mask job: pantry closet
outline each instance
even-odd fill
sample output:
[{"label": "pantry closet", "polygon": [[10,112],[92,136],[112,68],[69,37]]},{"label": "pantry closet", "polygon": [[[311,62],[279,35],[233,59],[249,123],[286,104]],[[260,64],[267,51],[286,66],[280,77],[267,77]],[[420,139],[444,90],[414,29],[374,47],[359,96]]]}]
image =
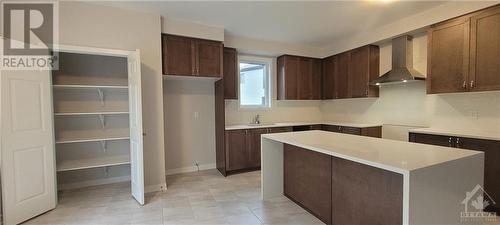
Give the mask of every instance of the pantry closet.
[{"label": "pantry closet", "polygon": [[71,46],[60,46],[58,50],[58,68],[52,71],[3,71],[1,78],[2,124],[1,137],[2,195],[5,224],[13,224],[21,222],[55,207],[57,203],[57,190],[62,190],[118,182],[130,181],[132,195],[140,204],[144,204],[144,173],[140,62],[139,51],[127,51]]}]

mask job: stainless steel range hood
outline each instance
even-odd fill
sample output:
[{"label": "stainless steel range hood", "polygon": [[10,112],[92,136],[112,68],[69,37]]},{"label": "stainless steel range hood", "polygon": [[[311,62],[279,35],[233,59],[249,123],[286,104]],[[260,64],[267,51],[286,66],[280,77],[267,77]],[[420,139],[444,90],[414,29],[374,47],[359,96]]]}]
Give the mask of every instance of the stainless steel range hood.
[{"label": "stainless steel range hood", "polygon": [[413,68],[413,46],[412,41],[413,37],[407,35],[403,35],[405,36],[398,37],[392,40],[392,69],[388,72],[376,79],[370,82],[370,85],[381,85],[403,83],[422,80],[425,80],[425,76]]}]

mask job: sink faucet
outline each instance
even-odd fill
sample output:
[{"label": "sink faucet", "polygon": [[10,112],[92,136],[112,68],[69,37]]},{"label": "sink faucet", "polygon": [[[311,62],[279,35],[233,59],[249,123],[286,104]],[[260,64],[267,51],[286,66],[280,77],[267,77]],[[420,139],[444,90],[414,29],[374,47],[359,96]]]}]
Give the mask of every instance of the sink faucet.
[{"label": "sink faucet", "polygon": [[260,115],[258,114],[255,116],[254,117],[252,123],[255,124],[260,124]]}]

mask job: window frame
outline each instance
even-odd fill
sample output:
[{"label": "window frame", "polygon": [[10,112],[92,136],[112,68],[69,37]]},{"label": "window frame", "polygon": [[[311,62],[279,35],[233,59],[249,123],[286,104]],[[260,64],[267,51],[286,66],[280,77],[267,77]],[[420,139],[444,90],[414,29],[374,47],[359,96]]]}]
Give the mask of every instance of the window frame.
[{"label": "window frame", "polygon": [[[272,105],[272,69],[273,63],[272,58],[256,56],[244,55],[238,55],[238,96],[239,94],[238,103],[239,109],[248,110],[266,110],[271,109]],[[264,74],[266,81],[265,101],[266,103],[262,105],[242,105],[241,102],[242,95],[241,90],[241,84],[240,63],[248,63],[263,64],[266,69]]]}]

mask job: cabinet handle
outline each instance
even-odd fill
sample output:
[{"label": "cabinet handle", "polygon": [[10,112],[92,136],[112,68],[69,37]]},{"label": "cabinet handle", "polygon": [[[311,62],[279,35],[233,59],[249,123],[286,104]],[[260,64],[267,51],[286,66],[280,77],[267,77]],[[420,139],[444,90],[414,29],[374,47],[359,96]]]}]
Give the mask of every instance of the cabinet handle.
[{"label": "cabinet handle", "polygon": [[463,83],[463,87],[462,85],[463,89],[467,89],[467,83],[464,79]]},{"label": "cabinet handle", "polygon": [[474,88],[474,80],[471,80],[470,83],[470,88]]},{"label": "cabinet handle", "polygon": [[449,139],[448,144],[449,142],[449,147],[453,147],[452,146],[453,141],[452,143],[452,137],[449,137]]},{"label": "cabinet handle", "polygon": [[368,96],[369,94],[369,90],[367,88],[365,91],[365,95]]},{"label": "cabinet handle", "polygon": [[456,146],[454,147],[459,148],[461,148],[460,144],[461,146],[461,143],[460,138],[456,138]]}]

